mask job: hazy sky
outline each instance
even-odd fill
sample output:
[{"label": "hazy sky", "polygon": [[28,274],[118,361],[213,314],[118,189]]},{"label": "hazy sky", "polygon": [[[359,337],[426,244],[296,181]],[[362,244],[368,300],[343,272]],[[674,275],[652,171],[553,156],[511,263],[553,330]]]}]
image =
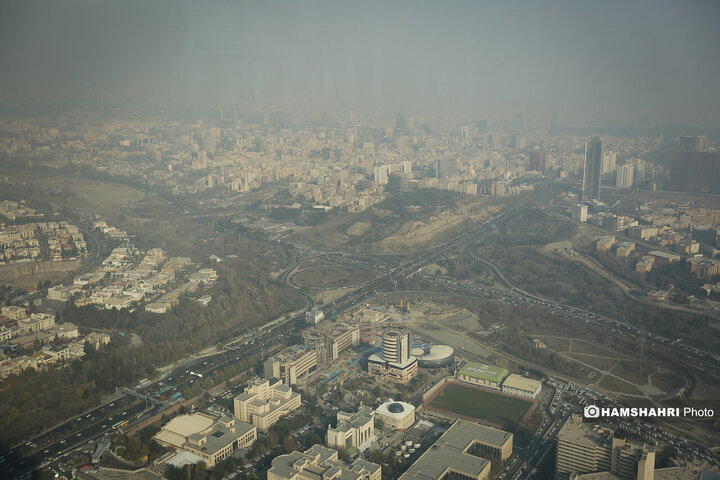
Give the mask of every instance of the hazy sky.
[{"label": "hazy sky", "polygon": [[680,0],[604,1],[600,0],[536,1],[419,1],[319,1],[301,0],[241,2],[213,0],[172,2],[155,0],[121,1],[5,0],[0,3],[0,101],[96,97],[118,100],[129,97],[185,105],[270,104],[277,108],[303,102],[359,109],[381,108],[391,111],[458,113],[470,117],[510,117],[524,111],[531,117],[546,119],[556,107],[563,119],[633,123],[643,111],[659,121],[689,122],[717,127],[720,110],[720,2]]}]

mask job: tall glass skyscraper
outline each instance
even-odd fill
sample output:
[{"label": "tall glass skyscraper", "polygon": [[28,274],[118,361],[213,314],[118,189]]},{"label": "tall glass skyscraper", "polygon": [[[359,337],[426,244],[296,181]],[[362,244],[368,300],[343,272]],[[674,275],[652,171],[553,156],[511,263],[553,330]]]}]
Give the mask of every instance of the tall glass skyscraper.
[{"label": "tall glass skyscraper", "polygon": [[602,171],[602,143],[599,136],[596,136],[586,143],[585,152],[585,158],[583,176],[582,200],[586,201],[594,199],[599,201],[600,195],[600,190]]}]

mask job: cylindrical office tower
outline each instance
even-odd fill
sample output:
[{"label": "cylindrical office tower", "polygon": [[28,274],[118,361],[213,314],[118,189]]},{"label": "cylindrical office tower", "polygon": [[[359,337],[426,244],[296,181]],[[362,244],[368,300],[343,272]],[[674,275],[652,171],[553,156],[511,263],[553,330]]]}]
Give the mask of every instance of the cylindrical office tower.
[{"label": "cylindrical office tower", "polygon": [[401,364],[407,361],[409,357],[409,333],[393,330],[384,332],[382,344],[382,356],[385,361]]}]

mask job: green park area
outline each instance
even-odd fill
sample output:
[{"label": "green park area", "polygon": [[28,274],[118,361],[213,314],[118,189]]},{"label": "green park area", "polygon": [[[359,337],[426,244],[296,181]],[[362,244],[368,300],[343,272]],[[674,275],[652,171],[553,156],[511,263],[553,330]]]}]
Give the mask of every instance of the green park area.
[{"label": "green park area", "polygon": [[430,402],[429,407],[458,415],[483,421],[498,425],[512,432],[531,406],[531,402],[517,398],[510,397],[475,388],[454,383],[450,383]]}]

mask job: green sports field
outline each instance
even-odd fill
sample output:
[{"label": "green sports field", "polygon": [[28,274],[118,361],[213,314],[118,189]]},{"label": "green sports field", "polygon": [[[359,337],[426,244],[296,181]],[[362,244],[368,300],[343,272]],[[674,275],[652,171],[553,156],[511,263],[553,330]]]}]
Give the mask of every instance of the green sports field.
[{"label": "green sports field", "polygon": [[450,383],[438,393],[436,397],[429,402],[429,407],[467,417],[492,423],[509,430],[513,430],[532,405],[532,402],[517,398],[510,397],[454,383]]}]

